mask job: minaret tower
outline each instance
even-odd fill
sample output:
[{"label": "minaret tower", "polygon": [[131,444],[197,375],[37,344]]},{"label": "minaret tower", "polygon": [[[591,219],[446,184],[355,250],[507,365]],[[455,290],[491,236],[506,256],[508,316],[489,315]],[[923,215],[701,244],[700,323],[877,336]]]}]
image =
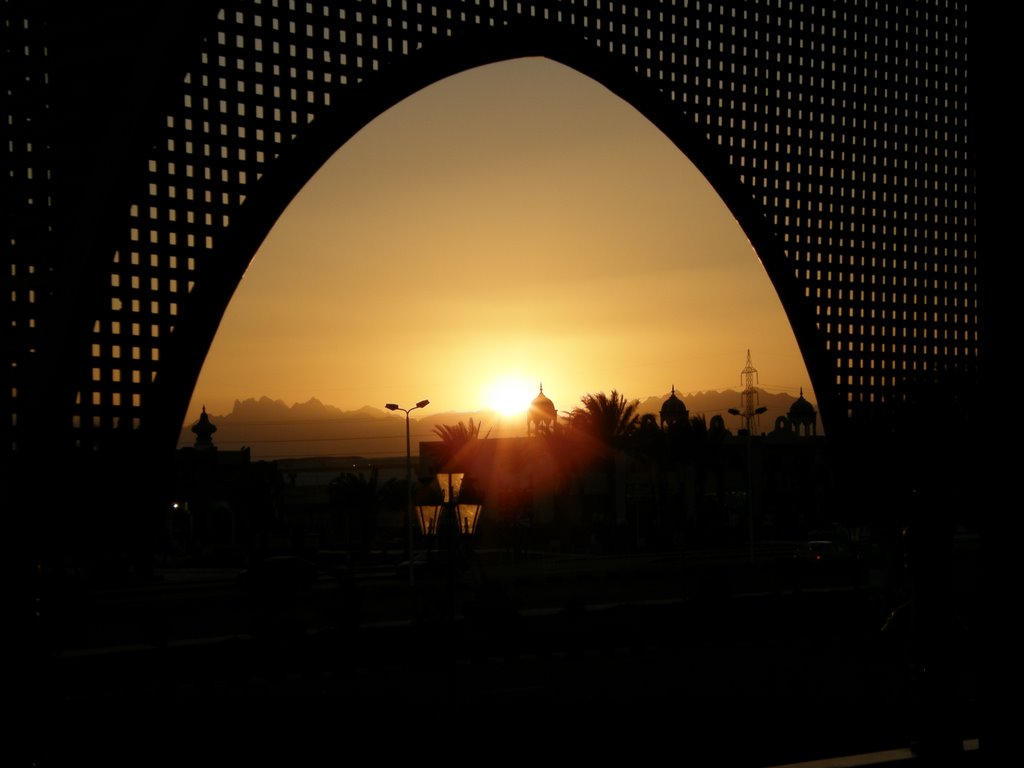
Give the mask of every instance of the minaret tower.
[{"label": "minaret tower", "polygon": [[217,447],[213,444],[212,435],[217,431],[217,427],[210,421],[205,409],[205,404],[198,421],[193,425],[191,429],[196,436],[194,448],[203,451],[215,451]]}]

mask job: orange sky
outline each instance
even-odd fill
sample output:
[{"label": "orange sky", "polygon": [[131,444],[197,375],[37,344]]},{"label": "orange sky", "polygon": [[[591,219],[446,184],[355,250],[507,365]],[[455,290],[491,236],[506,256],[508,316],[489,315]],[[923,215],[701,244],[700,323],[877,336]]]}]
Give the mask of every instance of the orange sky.
[{"label": "orange sky", "polygon": [[485,408],[496,381],[511,380],[527,404],[540,383],[559,409],[570,410],[585,393],[617,389],[629,398],[712,389],[738,388],[749,348],[763,388],[814,396],[792,333],[766,274],[734,218],[689,160],[640,114],[594,81],[546,59],[522,59],[468,71],[426,88],[382,115],[341,148],[298,195],[269,235],[245,275],[218,331],[192,398],[187,423],[193,423],[204,403],[211,414],[229,413],[235,399],[266,396],[291,404],[315,398],[343,409],[431,400],[431,411]]}]

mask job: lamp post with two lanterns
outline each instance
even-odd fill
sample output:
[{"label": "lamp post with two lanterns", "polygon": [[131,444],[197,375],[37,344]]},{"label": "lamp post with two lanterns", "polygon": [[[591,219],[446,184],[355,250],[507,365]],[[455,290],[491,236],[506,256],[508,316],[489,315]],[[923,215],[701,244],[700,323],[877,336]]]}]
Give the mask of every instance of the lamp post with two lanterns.
[{"label": "lamp post with two lanterns", "polygon": [[471,537],[475,532],[482,508],[482,504],[465,501],[460,498],[466,474],[462,472],[439,472],[435,475],[438,486],[441,490],[443,500],[441,504],[416,504],[417,518],[421,534],[427,537],[437,535],[442,519],[442,513],[447,512],[452,533]]},{"label": "lamp post with two lanterns", "polygon": [[460,539],[467,543],[475,532],[482,508],[480,503],[462,499],[462,492],[465,487],[465,473],[454,471],[437,471],[435,477],[439,494],[434,491],[430,502],[417,504],[415,508],[421,533],[428,542],[428,554],[431,538],[439,535],[443,527],[447,541],[447,604],[442,614],[445,620],[443,624],[451,634],[445,645],[448,649],[449,657],[445,666],[448,672],[448,695],[453,704],[457,699],[456,625],[457,609],[456,582],[456,542]]},{"label": "lamp post with two lanterns", "polygon": [[440,471],[435,476],[443,498],[442,504],[429,503],[416,505],[416,509],[421,533],[426,537],[437,535],[442,526],[446,529],[448,552],[448,576],[451,617],[454,618],[455,600],[456,540],[469,541],[475,532],[482,508],[482,504],[472,501],[462,499],[462,492],[465,485],[465,472]]}]

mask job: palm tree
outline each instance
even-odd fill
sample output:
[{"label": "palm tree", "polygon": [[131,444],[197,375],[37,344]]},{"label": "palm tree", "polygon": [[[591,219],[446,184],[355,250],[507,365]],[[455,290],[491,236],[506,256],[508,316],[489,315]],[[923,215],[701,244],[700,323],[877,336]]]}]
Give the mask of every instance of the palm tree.
[{"label": "palm tree", "polygon": [[641,477],[648,488],[642,516],[639,503],[631,506],[638,550],[643,541],[662,543],[667,537],[664,533],[666,515],[665,502],[667,495],[666,478],[667,474],[666,435],[658,423],[657,415],[645,412],[640,418],[638,425],[629,439],[629,450],[634,470]]},{"label": "palm tree", "polygon": [[460,446],[472,439],[478,438],[482,423],[474,423],[473,418],[470,417],[468,425],[461,421],[456,425],[438,425],[434,427],[433,431],[442,441],[453,445]]},{"label": "palm tree", "polygon": [[638,400],[629,401],[614,388],[609,396],[603,392],[595,394],[586,394],[581,399],[582,406],[575,408],[570,415],[570,423],[609,448],[621,448],[639,426]]},{"label": "palm tree", "polygon": [[640,417],[638,424],[631,437],[631,451],[639,462],[645,466],[653,466],[664,460],[666,451],[665,447],[666,439],[666,434],[658,424],[656,415],[647,412]]},{"label": "palm tree", "polygon": [[616,458],[618,451],[623,449],[639,425],[638,400],[629,401],[615,389],[609,394],[602,393],[584,395],[581,399],[582,405],[574,409],[570,415],[569,424],[579,433],[585,436],[591,452],[591,460],[603,468],[606,478],[607,497],[604,516],[607,528],[607,544],[613,545],[615,541],[615,530],[617,522],[617,485]]},{"label": "palm tree", "polygon": [[329,491],[331,502],[341,514],[344,522],[346,547],[363,553],[370,548],[382,488],[378,484],[378,472],[375,466],[367,477],[360,473],[346,472],[340,474],[329,482]]},{"label": "palm tree", "polygon": [[[471,416],[468,425],[461,421],[454,425],[436,425],[432,431],[442,440],[441,456],[444,467],[457,468],[459,464],[464,466],[471,461],[474,447],[479,438],[482,422],[476,423]],[[489,435],[489,430],[485,438]]]}]

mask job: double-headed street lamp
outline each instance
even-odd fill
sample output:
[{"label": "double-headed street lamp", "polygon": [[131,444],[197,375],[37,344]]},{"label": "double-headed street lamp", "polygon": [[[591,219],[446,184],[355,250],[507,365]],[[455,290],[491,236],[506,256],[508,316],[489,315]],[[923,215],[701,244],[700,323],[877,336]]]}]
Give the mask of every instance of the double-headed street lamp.
[{"label": "double-headed street lamp", "polygon": [[743,411],[733,408],[728,409],[728,413],[732,415],[743,417],[744,428],[748,435],[752,435],[754,422],[755,417],[760,415],[767,411],[767,407],[761,407],[753,408],[749,407]]},{"label": "double-headed street lamp", "polygon": [[416,403],[413,407],[405,409],[394,403],[386,403],[385,408],[391,411],[403,411],[405,415],[406,435],[406,461],[407,509],[408,548],[409,574],[410,587],[414,586],[413,535],[412,486],[410,427],[409,415],[411,411],[426,407],[430,401],[425,399]]}]

